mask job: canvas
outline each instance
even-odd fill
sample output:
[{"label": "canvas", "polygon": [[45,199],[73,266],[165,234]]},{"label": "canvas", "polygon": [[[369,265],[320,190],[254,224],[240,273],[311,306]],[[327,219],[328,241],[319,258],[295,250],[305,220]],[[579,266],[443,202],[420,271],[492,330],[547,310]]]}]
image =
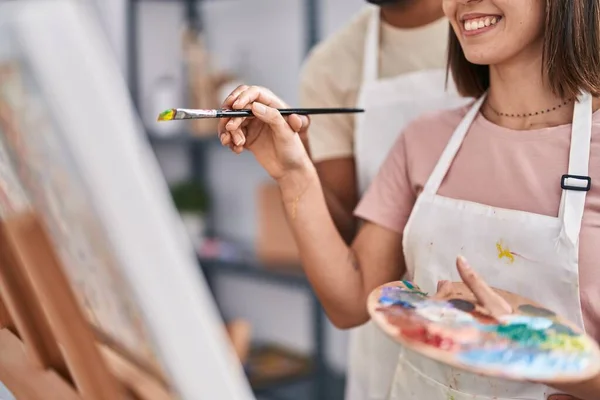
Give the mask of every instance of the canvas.
[{"label": "canvas", "polygon": [[0,4],[0,218],[32,208],[42,218],[81,306],[100,340],[111,345],[166,381],[182,399],[253,399],[241,366],[228,341],[223,323],[197,263],[196,256],[174,207],[160,169],[133,108],[126,85],[101,30],[84,3],[73,0],[21,1]]}]

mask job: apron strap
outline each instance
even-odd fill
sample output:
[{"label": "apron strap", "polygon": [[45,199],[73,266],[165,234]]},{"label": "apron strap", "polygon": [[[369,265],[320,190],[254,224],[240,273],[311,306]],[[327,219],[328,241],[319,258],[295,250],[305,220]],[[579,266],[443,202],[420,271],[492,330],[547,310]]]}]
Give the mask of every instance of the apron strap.
[{"label": "apron strap", "polygon": [[432,195],[436,194],[454,159],[470,127],[477,115],[484,101],[487,94],[486,93],[474,102],[474,103],[454,132],[439,159],[433,171],[429,177],[424,187],[423,192],[424,193]]},{"label": "apron strap", "polygon": [[379,55],[380,33],[380,7],[374,6],[370,15],[366,33],[363,60],[362,83],[364,84],[376,81],[378,79],[379,71]]},{"label": "apron strap", "polygon": [[559,216],[561,219],[564,232],[572,244],[577,245],[584,211],[587,191],[591,186],[591,180],[588,174],[592,124],[592,96],[588,93],[583,93],[575,104],[572,125],[568,173],[561,178],[561,185],[563,191]]}]

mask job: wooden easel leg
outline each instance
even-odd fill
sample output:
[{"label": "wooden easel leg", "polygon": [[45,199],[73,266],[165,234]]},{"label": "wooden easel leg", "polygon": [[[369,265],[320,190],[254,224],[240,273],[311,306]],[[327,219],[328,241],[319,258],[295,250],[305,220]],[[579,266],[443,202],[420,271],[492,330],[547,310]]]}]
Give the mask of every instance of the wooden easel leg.
[{"label": "wooden easel leg", "polygon": [[4,303],[2,294],[0,292],[0,329],[8,329],[14,333],[16,334],[16,329],[11,318],[8,310]]},{"label": "wooden easel leg", "polygon": [[0,329],[0,379],[14,396],[18,400],[82,400],[72,385],[68,383],[52,370],[46,370],[33,364],[30,358],[25,354],[24,345],[16,336],[6,329]]},{"label": "wooden easel leg", "polygon": [[67,380],[71,379],[66,363],[59,349],[49,324],[25,270],[21,268],[12,248],[6,229],[0,229],[0,293],[6,306],[3,310],[4,317],[2,322],[10,326],[13,319],[18,335],[22,340],[29,358],[34,364],[40,367],[54,370]]},{"label": "wooden easel leg", "polygon": [[[92,330],[79,307],[76,297],[65,275],[62,267],[44,227],[34,213],[23,213],[7,219],[1,225],[2,236],[0,240],[6,247],[5,254],[13,255],[13,264],[27,277],[49,323],[57,343],[60,343],[68,368],[83,400],[118,400],[127,398],[125,390],[109,370],[97,347]],[[19,305],[13,304],[22,316],[30,313],[30,308],[19,308]],[[35,302],[28,306],[36,310]],[[10,287],[0,289],[11,291]]]}]

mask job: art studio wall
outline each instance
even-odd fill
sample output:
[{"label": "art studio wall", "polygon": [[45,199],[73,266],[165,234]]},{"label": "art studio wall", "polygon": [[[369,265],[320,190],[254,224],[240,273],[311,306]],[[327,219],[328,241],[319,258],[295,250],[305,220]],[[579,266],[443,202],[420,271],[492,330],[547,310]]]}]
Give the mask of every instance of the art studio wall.
[{"label": "art studio wall", "polygon": [[[246,83],[268,86],[291,104],[297,104],[299,75],[306,48],[305,41],[304,0],[206,0],[203,6],[208,46],[220,66],[233,71]],[[302,291],[223,276],[217,282],[218,301],[227,316],[247,318],[252,324],[254,337],[259,340],[275,342],[303,352],[312,350],[311,335],[310,298]],[[257,228],[256,201],[257,187],[269,179],[249,154],[234,155],[215,144],[209,155],[209,182],[217,233],[252,246],[255,240]],[[154,117],[143,114],[148,105],[143,100],[149,98],[155,82],[165,76],[183,83],[180,41],[184,20],[184,6],[176,1],[141,1],[139,7],[139,88],[141,95],[142,118],[147,121]],[[124,73],[127,69],[126,0],[89,0],[94,2]],[[320,36],[325,38],[342,25],[364,5],[364,0],[320,0]],[[190,164],[185,147],[177,144],[169,145],[160,146],[158,156],[168,181],[175,181],[187,178],[190,173]],[[330,326],[327,342],[328,360],[331,367],[341,372],[345,371],[347,334]]]}]

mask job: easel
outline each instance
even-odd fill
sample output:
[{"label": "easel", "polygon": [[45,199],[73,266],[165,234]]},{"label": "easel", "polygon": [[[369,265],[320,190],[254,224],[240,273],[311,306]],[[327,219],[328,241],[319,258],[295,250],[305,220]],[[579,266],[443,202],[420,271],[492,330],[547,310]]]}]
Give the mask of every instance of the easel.
[{"label": "easel", "polygon": [[[53,246],[38,216],[33,212],[24,212],[6,217],[0,224],[0,379],[19,400],[174,400],[176,396],[165,379],[156,371],[108,340],[86,320]],[[245,323],[233,323],[228,328],[234,348],[242,360],[248,354],[249,328]],[[0,124],[4,123],[3,129],[15,138],[20,136],[11,118],[13,111],[0,98]],[[4,72],[0,64],[0,75]]]},{"label": "easel", "polygon": [[0,225],[0,379],[19,400],[116,400],[120,399],[143,400],[171,400],[175,397],[162,381],[140,367],[134,362],[103,343],[99,343],[90,325],[86,320],[43,225],[34,212],[27,212],[7,217]]}]

